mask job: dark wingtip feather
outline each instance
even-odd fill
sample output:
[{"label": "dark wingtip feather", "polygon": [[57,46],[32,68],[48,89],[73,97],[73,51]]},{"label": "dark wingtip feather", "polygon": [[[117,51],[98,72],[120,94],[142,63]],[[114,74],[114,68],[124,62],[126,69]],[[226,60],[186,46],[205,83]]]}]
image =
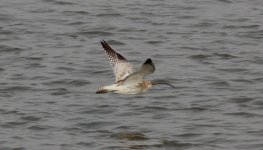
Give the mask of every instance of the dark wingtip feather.
[{"label": "dark wingtip feather", "polygon": [[116,55],[116,57],[120,60],[125,60],[126,61],[125,57],[124,57],[111,48],[106,41],[102,40],[101,39],[101,44],[108,56],[111,55]]},{"label": "dark wingtip feather", "polygon": [[151,58],[148,58],[144,63],[142,66],[142,68],[143,68],[147,70],[151,73],[153,73],[155,69],[155,66],[152,61]]},{"label": "dark wingtip feather", "polygon": [[107,43],[103,40],[100,41],[103,48],[105,48],[105,44]]},{"label": "dark wingtip feather", "polygon": [[152,64],[152,62],[151,58],[148,58],[145,62],[144,64]]}]

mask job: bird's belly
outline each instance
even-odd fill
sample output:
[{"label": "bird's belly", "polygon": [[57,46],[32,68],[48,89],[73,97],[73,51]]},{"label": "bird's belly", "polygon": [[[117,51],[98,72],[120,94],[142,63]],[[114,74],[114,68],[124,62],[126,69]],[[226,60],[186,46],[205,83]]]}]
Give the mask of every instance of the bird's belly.
[{"label": "bird's belly", "polygon": [[139,94],[144,92],[148,89],[143,89],[137,86],[137,85],[134,85],[130,86],[119,86],[118,90],[114,91],[114,93],[125,94]]},{"label": "bird's belly", "polygon": [[111,92],[121,94],[139,94],[144,92],[148,90],[150,87],[141,86],[143,85],[140,82],[139,84],[131,85],[121,85],[115,84],[107,86],[104,86],[103,89],[104,90],[108,92]]}]

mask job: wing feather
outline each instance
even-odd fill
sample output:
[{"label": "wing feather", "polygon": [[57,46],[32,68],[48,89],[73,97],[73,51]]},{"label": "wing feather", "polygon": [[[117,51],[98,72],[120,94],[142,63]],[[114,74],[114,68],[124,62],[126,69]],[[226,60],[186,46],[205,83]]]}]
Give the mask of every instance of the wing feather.
[{"label": "wing feather", "polygon": [[155,71],[155,67],[151,59],[149,58],[148,58],[139,70],[133,73],[126,77],[123,84],[136,84],[143,81],[143,78],[148,75],[153,73]]},{"label": "wing feather", "polygon": [[126,58],[121,55],[114,50],[103,40],[102,42],[101,40],[101,44],[105,51],[109,59],[109,61],[115,76],[115,82],[117,82],[123,80],[130,74],[133,72],[133,68],[132,64],[129,63],[126,59]]}]

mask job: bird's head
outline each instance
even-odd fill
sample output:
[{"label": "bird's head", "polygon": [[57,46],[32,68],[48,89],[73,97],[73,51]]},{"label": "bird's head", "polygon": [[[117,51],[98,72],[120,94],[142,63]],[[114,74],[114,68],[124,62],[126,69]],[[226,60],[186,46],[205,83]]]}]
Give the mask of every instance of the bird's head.
[{"label": "bird's head", "polygon": [[96,93],[107,93],[108,91],[102,87],[98,88],[98,89]]}]

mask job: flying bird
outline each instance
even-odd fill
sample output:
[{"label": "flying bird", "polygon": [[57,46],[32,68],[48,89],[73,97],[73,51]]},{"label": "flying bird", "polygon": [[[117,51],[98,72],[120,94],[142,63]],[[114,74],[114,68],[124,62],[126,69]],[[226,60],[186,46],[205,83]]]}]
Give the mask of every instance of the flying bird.
[{"label": "flying bird", "polygon": [[105,86],[100,87],[97,91],[96,93],[107,93],[109,92],[123,94],[138,94],[146,92],[148,90],[154,86],[152,85],[159,84],[167,84],[171,86],[173,86],[168,83],[157,80],[153,81],[145,80],[144,81],[144,77],[148,75],[153,73],[155,71],[155,67],[151,59],[152,58],[149,58],[145,61],[141,67],[141,68],[134,72],[133,71],[133,65],[127,61],[127,59],[120,54],[118,53],[114,50],[103,40],[101,44],[105,51],[109,59],[110,64],[113,70],[115,78],[115,83],[111,85]]}]

